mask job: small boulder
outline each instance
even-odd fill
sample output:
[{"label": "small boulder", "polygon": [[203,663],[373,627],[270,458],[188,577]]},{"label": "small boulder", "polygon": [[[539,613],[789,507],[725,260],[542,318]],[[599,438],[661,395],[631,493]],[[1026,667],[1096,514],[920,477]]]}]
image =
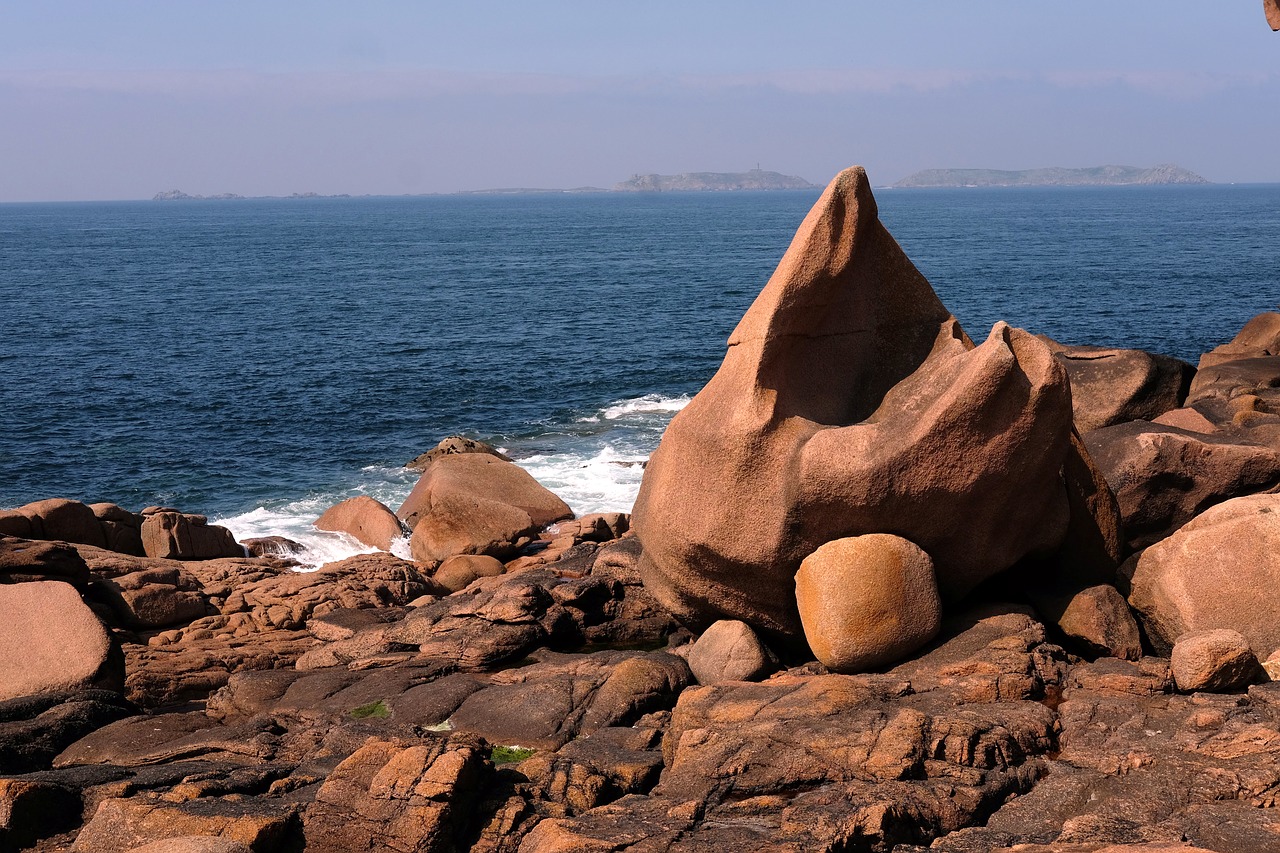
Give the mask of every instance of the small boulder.
[{"label": "small boulder", "polygon": [[451,436],[440,441],[434,448],[419,455],[405,465],[407,469],[425,471],[434,461],[442,456],[469,453],[478,453],[487,454],[508,462],[513,460],[490,445],[479,441],[461,436]]},{"label": "small boulder", "polygon": [[888,534],[870,534],[827,542],[802,562],[795,578],[797,603],[806,638],[818,660],[835,672],[861,672],[894,662],[923,646],[936,635],[940,627],[941,605],[932,559],[921,548],[906,539]]},{"label": "small boulder", "polygon": [[455,592],[465,588],[479,577],[493,577],[504,573],[505,568],[502,562],[491,556],[472,554],[459,554],[444,560],[431,578],[450,592]]},{"label": "small boulder", "polygon": [[307,549],[302,544],[283,536],[274,535],[262,537],[254,537],[240,541],[249,557],[268,557],[289,559],[301,554]]},{"label": "small boulder", "polygon": [[147,557],[182,560],[204,560],[225,557],[245,557],[246,553],[243,547],[236,542],[230,531],[223,527],[209,524],[204,516],[162,510],[147,514],[140,530]]},{"label": "small boulder", "polygon": [[72,586],[57,581],[38,581],[0,586],[0,701],[35,695],[71,691],[91,687],[121,690],[124,683],[124,660],[105,627]]},{"label": "small boulder", "polygon": [[1142,658],[1142,649],[1139,629],[1126,600],[1114,586],[1104,584],[1087,588],[1070,595],[1032,595],[1038,608],[1084,651],[1093,656],[1104,655],[1133,661]]},{"label": "small boulder", "polygon": [[328,509],[315,523],[315,527],[320,530],[346,533],[365,545],[385,551],[390,551],[393,542],[404,534],[399,518],[386,506],[372,497],[358,496],[343,501]]},{"label": "small boulder", "polygon": [[520,467],[487,454],[467,453],[439,457],[432,462],[397,513],[413,531],[410,544],[414,559],[425,562],[439,561],[456,554],[485,554],[501,558],[513,556],[521,539],[532,536],[539,528],[573,515],[570,508]]},{"label": "small boulder", "polygon": [[1085,346],[1066,346],[1041,335],[1070,377],[1073,414],[1077,429],[1082,434],[1098,428],[1141,419],[1150,420],[1181,405],[1186,396],[1195,371],[1193,366],[1179,359],[1138,350]]},{"label": "small boulder", "polygon": [[1257,655],[1266,655],[1280,646],[1280,601],[1275,592],[1280,589],[1280,493],[1235,498],[1208,509],[1168,538],[1147,548],[1131,566],[1129,601],[1139,615],[1149,639],[1158,651],[1167,652],[1178,638],[1190,632],[1213,629],[1233,629],[1244,635]]},{"label": "small boulder", "polygon": [[1178,638],[1172,648],[1171,665],[1177,688],[1184,692],[1206,691],[1211,692],[1225,692],[1244,688],[1261,675],[1261,667],[1246,638],[1236,630],[1216,629],[1188,633]]},{"label": "small boulder", "polygon": [[692,645],[687,658],[690,669],[699,684],[708,685],[728,681],[758,681],[777,669],[778,661],[747,623],[735,620],[721,620],[712,624]]}]

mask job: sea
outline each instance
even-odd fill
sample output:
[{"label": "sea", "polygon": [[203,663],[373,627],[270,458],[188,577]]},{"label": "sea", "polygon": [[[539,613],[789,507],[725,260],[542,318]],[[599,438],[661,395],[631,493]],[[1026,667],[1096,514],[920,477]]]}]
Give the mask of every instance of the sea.
[{"label": "sea", "polygon": [[[132,510],[159,504],[206,515],[242,538],[282,534],[307,546],[306,560],[318,564],[363,550],[355,541],[311,527],[322,510],[347,497],[369,494],[396,509],[418,477],[403,464],[449,435],[464,435],[497,445],[580,513],[629,510],[665,425],[716,371],[730,331],[767,280],[819,190],[782,192],[537,194],[0,204],[0,509],[48,497],[114,502]],[[877,190],[881,218],[973,338],[982,338],[997,319],[1067,343],[1135,347],[1189,359],[1231,338],[1251,315],[1277,308],[1280,292],[1280,184],[1098,188]]]}]

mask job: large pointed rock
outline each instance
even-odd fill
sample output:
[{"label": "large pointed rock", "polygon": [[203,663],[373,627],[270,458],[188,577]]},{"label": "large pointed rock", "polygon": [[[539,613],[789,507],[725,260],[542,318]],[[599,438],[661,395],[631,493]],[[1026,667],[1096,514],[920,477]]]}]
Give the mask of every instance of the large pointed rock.
[{"label": "large pointed rock", "polygon": [[640,568],[646,587],[682,620],[702,627],[718,619],[740,619],[758,628],[799,640],[802,635],[792,584],[801,560],[830,540],[872,533],[891,533],[916,543],[933,558],[942,597],[954,599],[1031,552],[1054,548],[1064,538],[1070,509],[1060,472],[1070,444],[1072,413],[1066,372],[1042,340],[999,323],[982,345],[975,347],[880,222],[865,171],[855,167],[837,176],[802,224],[779,267],[731,336],[724,363],[709,383],[673,421],[647,468],[632,521],[643,548]]}]

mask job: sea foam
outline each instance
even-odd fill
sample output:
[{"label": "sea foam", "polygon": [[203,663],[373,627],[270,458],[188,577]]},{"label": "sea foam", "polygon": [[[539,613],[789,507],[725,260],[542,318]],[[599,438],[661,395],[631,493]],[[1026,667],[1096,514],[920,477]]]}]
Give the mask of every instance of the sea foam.
[{"label": "sea foam", "polygon": [[[596,512],[630,512],[638,493],[645,465],[671,418],[691,401],[689,395],[646,395],[614,401],[587,415],[574,416],[567,423],[547,424],[525,435],[506,438],[499,447],[544,486],[557,494],[579,516]],[[313,524],[324,511],[340,501],[358,495],[372,496],[394,510],[405,500],[420,474],[400,466],[369,466],[360,470],[356,486],[258,507],[250,511],[213,520],[231,531],[238,540],[279,535],[298,543],[304,549],[297,559],[308,569],[359,554],[376,551],[345,534],[317,530]],[[410,557],[406,538],[393,542],[392,553],[406,559]]]}]

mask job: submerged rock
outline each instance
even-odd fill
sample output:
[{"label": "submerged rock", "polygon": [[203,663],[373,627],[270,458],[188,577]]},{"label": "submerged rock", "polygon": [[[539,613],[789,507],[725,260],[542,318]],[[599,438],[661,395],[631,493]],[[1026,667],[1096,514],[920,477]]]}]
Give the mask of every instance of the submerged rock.
[{"label": "submerged rock", "polygon": [[803,636],[792,583],[801,561],[831,539],[890,531],[914,542],[932,557],[942,597],[956,599],[1026,555],[1062,544],[1070,512],[1061,472],[1069,451],[1072,419],[1067,373],[1042,340],[1001,323],[975,348],[879,220],[864,170],[855,167],[836,177],[805,220],[778,268],[730,338],[726,360],[705,388],[673,419],[650,462],[634,509],[633,528],[644,547],[639,569],[654,596],[681,619],[699,628],[721,618],[738,619],[798,643]]},{"label": "submerged rock", "polygon": [[508,462],[513,460],[495,448],[483,442],[461,436],[451,436],[442,440],[432,449],[423,453],[406,463],[405,467],[412,470],[425,471],[434,461],[442,456],[469,453],[478,453],[487,454]]}]

